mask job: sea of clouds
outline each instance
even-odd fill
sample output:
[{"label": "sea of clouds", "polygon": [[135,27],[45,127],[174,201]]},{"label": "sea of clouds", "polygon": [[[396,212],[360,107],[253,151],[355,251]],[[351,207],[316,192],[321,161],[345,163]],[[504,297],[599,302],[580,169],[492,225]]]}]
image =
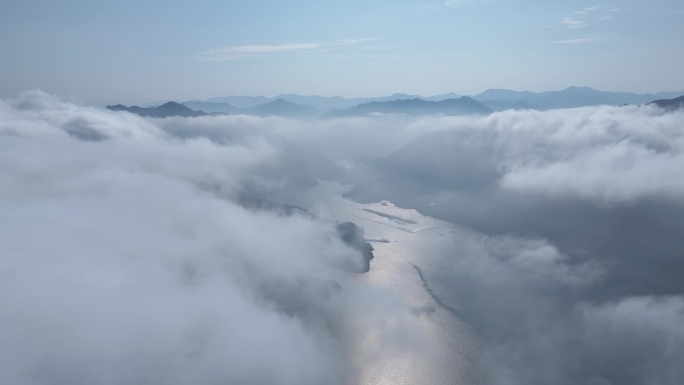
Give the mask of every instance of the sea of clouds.
[{"label": "sea of clouds", "polygon": [[11,384],[354,384],[355,372],[349,354],[355,341],[343,320],[364,317],[364,322],[388,325],[384,339],[393,352],[425,348],[402,337],[411,325],[411,312],[391,290],[359,286],[341,266],[364,263],[361,254],[341,241],[333,224],[307,214],[288,214],[253,202],[305,203],[313,212],[323,198],[315,187],[323,181],[345,184],[348,198],[363,202],[386,201],[473,229],[487,240],[472,247],[454,242],[453,256],[425,275],[436,295],[457,311],[483,341],[483,384],[671,384],[684,378],[684,236],[684,112],[667,113],[651,106],[598,107],[545,111],[506,111],[482,117],[409,117],[394,115],[307,121],[239,116],[149,119],[65,101],[37,90],[0,103],[0,382]]},{"label": "sea of clouds", "polygon": [[280,164],[280,150],[258,137],[223,146],[203,137],[183,139],[150,122],[129,114],[73,105],[37,91],[0,104],[0,358],[0,384],[300,384],[343,383],[348,371],[338,319],[355,310],[347,304],[363,302],[353,290],[341,290],[345,274],[338,265],[363,263],[360,253],[341,242],[334,224],[306,216],[246,209],[237,203],[244,188],[270,190],[286,184],[270,172]]}]

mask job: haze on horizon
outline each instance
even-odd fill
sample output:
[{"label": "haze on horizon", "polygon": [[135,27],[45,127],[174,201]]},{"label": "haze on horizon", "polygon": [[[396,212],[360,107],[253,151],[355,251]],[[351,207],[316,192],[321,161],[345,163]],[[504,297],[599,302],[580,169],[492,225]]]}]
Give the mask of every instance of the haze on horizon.
[{"label": "haze on horizon", "polygon": [[539,91],[562,89],[574,85],[610,91],[652,92],[684,90],[684,53],[681,49],[683,2],[675,0],[638,1],[633,0],[554,2],[538,0],[398,0],[330,2],[304,1],[233,2],[211,1],[196,2],[164,1],[135,2],[7,0],[0,3],[0,48],[4,58],[0,63],[0,97],[15,97],[20,91],[37,88],[91,103],[143,103],[160,100],[182,100],[239,94],[271,96],[286,93],[355,97],[388,95],[399,92],[426,96],[450,92],[469,95],[493,88]]}]

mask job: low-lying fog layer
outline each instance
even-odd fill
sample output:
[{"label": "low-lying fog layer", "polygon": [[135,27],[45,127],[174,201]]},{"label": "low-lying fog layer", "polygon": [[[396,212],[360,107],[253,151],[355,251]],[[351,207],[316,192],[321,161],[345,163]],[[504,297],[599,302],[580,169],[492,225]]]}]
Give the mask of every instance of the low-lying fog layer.
[{"label": "low-lying fog layer", "polygon": [[0,102],[0,364],[0,384],[347,384],[357,377],[350,353],[357,342],[344,326],[345,320],[363,315],[369,324],[382,324],[388,356],[426,348],[405,337],[415,314],[392,287],[363,286],[340,266],[364,264],[362,253],[342,242],[333,223],[304,213],[285,214],[277,205],[254,204],[261,201],[299,205],[323,215],[327,197],[317,185],[330,182],[343,184],[346,197],[362,203],[385,201],[472,229],[471,241],[455,240],[439,264],[421,272],[433,296],[471,327],[482,342],[482,384],[672,384],[684,378],[684,185],[684,112],[667,113],[649,106],[601,107],[545,111],[509,111],[482,117],[428,117],[378,116],[311,121],[234,116],[152,119],[69,103],[37,90]]}]

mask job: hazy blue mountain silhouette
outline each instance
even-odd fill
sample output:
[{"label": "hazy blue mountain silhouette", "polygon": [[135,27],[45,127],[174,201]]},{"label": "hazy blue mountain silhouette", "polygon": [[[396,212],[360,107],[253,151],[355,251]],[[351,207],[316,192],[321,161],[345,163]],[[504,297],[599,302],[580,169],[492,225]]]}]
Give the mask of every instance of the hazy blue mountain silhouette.
[{"label": "hazy blue mountain silhouette", "polygon": [[447,115],[461,115],[488,114],[493,111],[481,103],[468,97],[463,97],[456,99],[450,99],[439,101],[427,101],[419,98],[407,99],[402,99],[390,101],[376,101],[358,105],[345,110],[337,110],[329,112],[325,117],[333,117],[356,116],[366,115],[372,113],[392,113],[414,115],[434,115],[438,114]]},{"label": "hazy blue mountain silhouette", "polygon": [[[503,89],[490,89],[471,97],[494,110],[500,111],[507,109],[526,109],[530,108],[541,109],[567,108],[600,105],[644,104],[657,99],[668,99],[675,98],[684,92],[663,92],[652,94],[648,93],[612,92],[596,90],[588,87],[569,87],[563,90],[539,92],[518,91]],[[349,98],[337,96],[327,96],[288,94],[281,94],[273,97],[255,96],[233,96],[217,97],[204,100],[192,100],[182,103],[192,109],[210,112],[219,112],[233,114],[255,114],[244,110],[257,107],[281,99],[295,104],[311,106],[323,112],[339,109],[348,109],[358,105],[373,102],[381,102],[419,98],[426,101],[440,101],[459,98],[462,96],[453,92],[425,97],[410,94],[398,93],[389,96]]]},{"label": "hazy blue mountain silhouette", "polygon": [[174,116],[189,117],[195,117],[209,115],[209,114],[203,111],[196,111],[176,102],[168,102],[156,107],[143,107],[133,106],[129,107],[119,104],[106,106],[107,109],[114,111],[125,111],[145,117],[152,117],[161,118]]},{"label": "hazy blue mountain silhouette", "polygon": [[533,97],[538,94],[528,91],[517,91],[505,89],[489,89],[481,93],[471,97],[476,100],[480,101],[487,100],[495,100],[500,101],[515,102],[523,100],[530,97]]},{"label": "hazy blue mountain silhouette", "polygon": [[[369,100],[361,98],[349,99],[337,96],[330,97],[316,96],[314,95],[306,96],[294,94],[282,94],[274,97],[255,96],[233,96],[217,97],[204,100],[192,100],[182,103],[188,106],[209,105],[209,108],[220,109],[238,108],[242,113],[246,109],[254,108],[281,99],[295,104],[308,105],[323,110],[329,110],[335,108],[346,108]],[[230,107],[224,106],[226,104],[230,105]]]},{"label": "hazy blue mountain silhouette", "polygon": [[233,109],[240,109],[253,108],[280,99],[293,103],[303,105],[307,105],[318,109],[324,112],[336,109],[346,109],[361,104],[377,101],[390,101],[402,99],[407,99],[420,98],[424,100],[435,101],[457,98],[462,96],[454,93],[448,93],[427,97],[423,97],[416,95],[400,93],[396,93],[392,95],[376,97],[366,97],[348,98],[337,96],[300,95],[290,93],[291,94],[281,94],[274,97],[255,96],[233,96],[217,97],[204,100],[192,100],[182,103],[190,108],[210,111],[232,113],[244,113],[244,111],[237,112]]},{"label": "hazy blue mountain silhouette", "polygon": [[181,103],[185,106],[191,109],[198,111],[203,111],[212,113],[241,114],[244,108],[237,107],[231,104],[222,102],[194,101],[189,101]]},{"label": "hazy blue mountain silhouette", "polygon": [[656,99],[663,99],[677,96],[682,93],[666,92],[654,94],[643,94],[624,92],[612,92],[596,90],[589,87],[570,87],[559,91],[549,91],[537,93],[528,91],[515,91],[503,89],[490,89],[480,94],[473,96],[474,99],[483,102],[522,102],[541,109],[571,108],[588,106],[605,105],[644,104]]},{"label": "hazy blue mountain silhouette", "polygon": [[259,116],[271,116],[294,117],[315,117],[320,115],[320,111],[310,105],[298,104],[287,101],[281,98],[279,98],[273,101],[247,109],[246,110],[247,114]]},{"label": "hazy blue mountain silhouette", "polygon": [[672,111],[680,109],[684,109],[684,95],[676,98],[670,99],[662,99],[653,101],[647,104],[651,105],[655,105],[661,108]]},{"label": "hazy blue mountain silhouette", "polygon": [[424,97],[416,96],[424,100],[431,101],[438,101],[450,99],[456,99],[461,97],[464,96],[453,92],[443,94],[435,95],[427,97]]},{"label": "hazy blue mountain silhouette", "polygon": [[490,100],[482,100],[480,102],[490,109],[495,111],[516,110],[521,110],[538,109],[538,107],[532,105],[524,101],[518,101],[514,102],[512,101]]},{"label": "hazy blue mountain silhouette", "polygon": [[[187,102],[198,102],[221,103],[226,103],[238,108],[249,108],[275,100],[277,98],[269,98],[262,96],[226,96],[224,97],[217,97],[211,98],[204,100],[192,100]],[[183,104],[188,104],[184,102]]]},{"label": "hazy blue mountain silhouette", "polygon": [[324,111],[336,108],[345,108],[361,103],[359,102],[354,102],[355,99],[350,99],[338,96],[327,97],[312,95],[300,95],[291,93],[289,94],[280,94],[272,99],[282,99],[294,103],[304,105],[308,105]]},{"label": "hazy blue mountain silhouette", "polygon": [[321,115],[321,111],[310,105],[298,104],[279,98],[272,101],[247,108],[241,108],[227,103],[215,102],[203,102],[197,101],[183,102],[187,107],[198,110],[221,113],[249,115],[266,117],[267,116],[276,116],[296,118],[309,118]]},{"label": "hazy blue mountain silhouette", "polygon": [[309,105],[322,110],[343,109],[352,107],[357,105],[374,101],[390,101],[400,99],[412,99],[420,96],[400,93],[396,93],[388,96],[361,98],[347,98],[336,96],[330,97],[314,96],[316,95],[305,96],[294,94],[282,94],[277,96],[276,99],[279,98],[295,103]]},{"label": "hazy blue mountain silhouette", "polygon": [[[328,112],[327,116],[343,116],[342,110],[350,110],[350,115],[369,107],[356,107],[374,102],[393,102],[399,100],[410,100],[419,99],[423,101],[438,102],[462,98],[458,94],[448,93],[426,97],[400,93],[387,96],[375,97],[349,98],[337,96],[329,96],[282,94],[274,97],[254,96],[235,96],[217,97],[204,100],[190,100],[182,104],[196,111],[203,111],[215,113],[242,114],[264,116],[311,117]],[[491,110],[498,111],[513,109],[537,109],[541,110],[603,105],[644,104],[655,100],[676,98],[684,92],[662,92],[653,94],[647,93],[614,92],[602,91],[587,87],[577,87],[573,86],[563,90],[542,92],[518,91],[503,89],[490,89],[471,97]],[[386,108],[391,110],[390,106],[376,106],[372,108]],[[428,113],[436,113],[455,114],[451,112],[433,112]],[[402,111],[410,114],[410,111]]]}]

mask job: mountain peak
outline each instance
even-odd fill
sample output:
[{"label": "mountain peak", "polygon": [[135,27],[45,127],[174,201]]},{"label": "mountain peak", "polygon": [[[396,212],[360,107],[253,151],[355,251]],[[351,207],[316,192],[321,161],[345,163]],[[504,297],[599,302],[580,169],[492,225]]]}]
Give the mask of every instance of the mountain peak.
[{"label": "mountain peak", "polygon": [[169,101],[159,106],[158,108],[188,108],[183,105],[179,103],[173,101]]},{"label": "mountain peak", "polygon": [[291,105],[295,104],[286,100],[281,97],[278,97],[278,98],[270,102],[264,104],[271,105],[279,105],[277,104],[286,105]]},{"label": "mountain peak", "polygon": [[115,111],[125,111],[145,117],[154,117],[161,118],[173,116],[194,117],[208,115],[202,111],[195,111],[177,102],[167,102],[158,107],[153,107],[145,108],[137,106],[126,107],[126,106],[119,104],[111,106],[112,105],[106,106],[107,109]]},{"label": "mountain peak", "polygon": [[570,92],[596,92],[598,91],[590,87],[584,86],[570,86],[563,90],[563,91]]},{"label": "mountain peak", "polygon": [[170,101],[159,106],[159,107],[156,108],[161,111],[172,111],[181,112],[179,111],[188,112],[195,112],[189,108],[188,107],[176,102]]},{"label": "mountain peak", "polygon": [[317,116],[319,112],[316,108],[308,105],[293,103],[280,97],[267,103],[256,106],[245,111],[249,113],[261,116],[272,116],[295,117],[310,117]]}]

